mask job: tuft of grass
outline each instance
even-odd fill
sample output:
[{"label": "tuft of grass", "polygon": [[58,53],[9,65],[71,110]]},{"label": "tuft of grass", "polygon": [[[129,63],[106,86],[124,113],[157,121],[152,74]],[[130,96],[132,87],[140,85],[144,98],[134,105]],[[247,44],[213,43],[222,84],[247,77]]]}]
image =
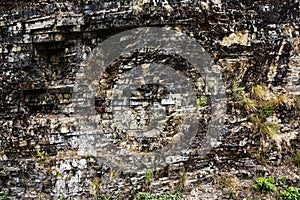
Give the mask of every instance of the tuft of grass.
[{"label": "tuft of grass", "polygon": [[279,107],[280,105],[284,105],[288,108],[291,108],[293,104],[293,102],[289,97],[287,94],[281,94],[279,95],[275,98],[270,99],[270,100],[273,104],[275,107]]},{"label": "tuft of grass", "polygon": [[259,125],[262,123],[261,119],[257,116],[259,115],[254,115],[250,116],[250,121],[256,125],[258,126]]},{"label": "tuft of grass", "polygon": [[262,100],[267,96],[269,95],[268,90],[268,88],[266,86],[262,85],[255,85],[257,86],[253,86],[251,92],[251,93],[254,97],[254,98],[258,100]]},{"label": "tuft of grass", "polygon": [[93,195],[98,196],[98,194],[99,194],[102,187],[101,179],[99,177],[95,177],[92,182],[91,185],[90,184],[92,194],[95,194]]},{"label": "tuft of grass", "polygon": [[188,177],[187,173],[184,173],[180,178],[176,188],[178,188],[176,189],[180,191],[185,187],[186,187],[188,179]]},{"label": "tuft of grass", "polygon": [[113,180],[117,178],[119,176],[118,171],[114,170],[115,169],[110,169],[109,174],[111,180]]},{"label": "tuft of grass", "polygon": [[228,188],[233,189],[237,188],[239,184],[239,181],[236,177],[228,175],[224,175],[222,176],[221,176],[217,179],[219,180],[219,184],[222,188],[224,187]]},{"label": "tuft of grass", "polygon": [[238,82],[233,82],[233,84],[232,91],[234,96],[235,96],[242,101],[247,112],[251,112],[256,111],[257,107],[258,106],[256,101],[246,97],[245,87],[239,87],[237,83]]},{"label": "tuft of grass", "polygon": [[258,152],[254,154],[254,157],[263,165],[267,164],[268,160],[268,159],[263,152]]},{"label": "tuft of grass", "polygon": [[254,100],[248,98],[244,95],[243,97],[242,95],[242,100],[244,104],[244,106],[247,112],[252,112],[257,110],[257,102]]},{"label": "tuft of grass", "polygon": [[148,169],[145,174],[145,179],[144,180],[146,185],[148,185],[153,181],[153,177],[154,175],[152,170],[150,169]]},{"label": "tuft of grass", "polygon": [[255,184],[253,184],[253,188],[261,192],[265,193],[269,192],[273,192],[277,190],[276,189],[274,185],[275,181],[273,177],[266,178],[264,177],[259,177],[258,179],[257,177]]},{"label": "tuft of grass", "polygon": [[274,139],[277,133],[278,135],[279,131],[279,127],[280,128],[278,124],[272,123],[264,123],[260,125],[260,133],[263,135],[265,135],[269,137],[270,138]]}]

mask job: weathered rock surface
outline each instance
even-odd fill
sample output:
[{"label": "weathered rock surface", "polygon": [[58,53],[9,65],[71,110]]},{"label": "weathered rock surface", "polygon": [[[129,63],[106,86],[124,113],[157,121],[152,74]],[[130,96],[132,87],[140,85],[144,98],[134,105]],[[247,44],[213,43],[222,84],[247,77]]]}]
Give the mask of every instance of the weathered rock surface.
[{"label": "weathered rock surface", "polygon": [[[234,0],[190,1],[136,1],[82,0],[56,1],[52,0],[10,1],[3,0],[0,4],[0,137],[0,195],[7,190],[11,199],[92,199],[98,194],[109,195],[115,198],[132,199],[137,192],[144,191],[159,193],[180,187],[188,199],[229,199],[227,187],[223,187],[218,178],[227,175],[239,185],[233,188],[238,193],[238,199],[254,199],[257,194],[252,191],[251,186],[254,178],[261,175],[286,176],[291,186],[299,187],[299,169],[293,165],[293,156],[299,148],[300,94],[300,69],[299,44],[300,5],[298,0],[272,1],[238,1]],[[227,103],[226,126],[217,146],[205,157],[191,153],[185,161],[179,161],[160,169],[156,169],[151,184],[145,184],[144,171],[129,173],[104,164],[93,155],[78,151],[78,135],[76,131],[77,119],[72,115],[74,111],[73,103],[81,99],[72,99],[72,93],[77,72],[92,50],[103,41],[111,36],[133,28],[147,26],[168,27],[173,30],[184,33],[193,38],[209,53],[216,67],[220,68],[226,89]],[[126,71],[139,64],[155,62],[173,67],[182,71],[193,80],[198,80],[197,85],[205,84],[199,74],[189,69],[189,63],[175,55],[163,55],[158,51],[146,52],[142,50],[125,55],[110,67],[110,72],[99,78],[99,93],[96,98],[97,116],[93,120],[100,120],[99,127],[105,132],[112,133],[114,128],[109,122],[111,115],[109,96],[118,95],[114,87],[118,76],[122,75],[118,70]],[[266,85],[271,96],[285,95],[286,99],[281,99],[272,116],[266,119],[277,123],[280,128],[280,132],[275,140],[265,140],[254,127],[249,115],[255,111],[247,111],[235,94],[232,87],[235,83],[244,88],[244,93],[251,95],[251,87],[257,85]],[[146,107],[160,101],[165,107],[174,105],[173,101],[162,95],[165,90],[159,86],[147,85],[135,90],[131,103],[135,110],[132,114],[134,130],[147,125],[149,118]],[[148,140],[138,140],[120,132],[108,135],[108,141],[122,148],[127,148],[137,152],[150,152],[160,148],[170,142],[175,135],[179,118],[173,117],[168,122],[165,134],[158,139],[152,138]],[[210,117],[210,105],[207,99],[207,106],[201,110],[203,126],[190,148],[197,149],[200,145]],[[208,96],[205,91],[198,89],[199,94]],[[126,84],[130,81],[124,78],[120,84]],[[147,92],[152,94],[145,98]]]}]

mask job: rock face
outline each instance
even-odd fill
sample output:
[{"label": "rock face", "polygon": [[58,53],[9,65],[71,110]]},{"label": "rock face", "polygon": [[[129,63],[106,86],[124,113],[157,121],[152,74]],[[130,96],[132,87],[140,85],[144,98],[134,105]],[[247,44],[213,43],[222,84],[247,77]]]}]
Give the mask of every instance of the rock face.
[{"label": "rock face", "polygon": [[[218,177],[228,177],[242,184],[260,175],[286,176],[292,186],[299,186],[299,172],[293,163],[295,154],[299,156],[300,86],[300,41],[299,37],[300,7],[298,0],[286,0],[281,2],[263,1],[206,0],[202,1],[169,1],[147,0],[143,1],[75,0],[71,1],[37,0],[16,2],[3,0],[0,4],[0,51],[1,55],[0,72],[0,196],[7,190],[11,199],[91,199],[111,196],[115,199],[132,199],[139,192],[159,193],[180,188],[186,199],[229,199],[226,188],[219,188]],[[74,116],[74,110],[86,96],[75,96],[74,89],[79,76],[83,74],[82,80],[87,80],[91,77],[80,70],[88,69],[92,51],[110,37],[138,27],[160,27],[190,37],[203,47],[211,59],[211,71],[220,73],[225,92],[220,101],[226,101],[222,130],[214,128],[218,136],[213,149],[204,156],[196,150],[204,146],[203,139],[210,128],[209,123],[214,120],[213,112],[215,104],[206,88],[209,80],[181,56],[159,49],[139,49],[120,56],[112,62],[95,82],[94,116],[89,117],[106,139],[97,140],[91,133],[83,135],[78,129],[78,124],[83,123],[87,116]],[[181,114],[182,110],[193,110],[189,114],[198,113],[198,130],[187,151],[162,167],[152,169],[154,173],[151,182],[145,181],[145,169],[150,168],[145,161],[144,169],[130,171],[104,161],[105,155],[100,155],[105,141],[116,146],[121,152],[125,149],[133,153],[131,157],[154,152],[175,141],[180,141],[180,124],[183,118]],[[150,74],[153,79],[168,66],[172,67],[175,79],[186,79],[186,85],[180,80],[163,84],[149,83],[139,80],[139,87],[131,88],[127,113],[122,111],[122,102],[112,101],[123,94],[125,86],[135,83],[128,71],[148,74],[153,62],[160,66]],[[186,98],[193,92],[195,101],[184,108],[176,101],[177,97]],[[252,191],[237,187],[238,198],[256,198]],[[143,131],[152,123],[158,131]],[[169,89],[176,88],[184,93],[176,94]],[[290,168],[291,173],[279,169]],[[110,121],[119,118],[121,123]],[[128,121],[129,131],[124,131]],[[190,85],[191,92],[184,87]],[[205,189],[209,184],[213,189]],[[158,118],[153,124],[152,118]],[[87,109],[85,105],[79,108]],[[160,113],[165,113],[161,119]]]}]

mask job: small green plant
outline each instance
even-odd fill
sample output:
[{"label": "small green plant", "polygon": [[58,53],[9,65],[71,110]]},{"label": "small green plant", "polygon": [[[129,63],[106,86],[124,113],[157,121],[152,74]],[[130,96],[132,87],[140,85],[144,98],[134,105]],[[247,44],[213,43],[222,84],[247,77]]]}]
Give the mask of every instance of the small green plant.
[{"label": "small green plant", "polygon": [[178,192],[173,193],[169,191],[167,192],[162,194],[156,195],[152,195],[148,193],[144,192],[140,192],[136,195],[135,200],[183,200],[183,196],[182,196],[181,192],[177,191]]},{"label": "small green plant", "polygon": [[245,88],[246,87],[238,87],[238,85],[236,81],[233,82],[232,90],[233,94],[239,96],[237,97],[243,98],[245,95],[245,90],[244,92]]},{"label": "small green plant", "polygon": [[268,158],[263,154],[265,153],[259,152],[258,152],[254,154],[254,156],[260,163],[260,164],[264,165],[268,162]]},{"label": "small green plant", "polygon": [[227,192],[228,198],[231,200],[236,200],[237,199],[237,195],[236,194],[233,190],[229,189]]},{"label": "small green plant", "polygon": [[238,86],[236,82],[233,83],[232,91],[234,95],[235,96],[241,100],[242,101],[247,112],[252,112],[257,110],[257,103],[256,101],[249,98],[247,98],[246,93],[244,90],[245,90],[245,87],[238,87]]},{"label": "small green plant", "polygon": [[103,195],[97,194],[96,200],[112,200],[112,197],[108,195]]},{"label": "small green plant", "polygon": [[45,161],[45,151],[39,152],[41,151],[37,151],[38,160],[41,161]]},{"label": "small green plant", "polygon": [[140,192],[136,195],[135,200],[150,200],[154,198],[151,194],[144,192]]},{"label": "small green plant", "polygon": [[300,198],[300,190],[299,188],[289,187],[284,190],[279,191],[278,200],[299,200]]},{"label": "small green plant", "polygon": [[279,186],[284,187],[286,187],[286,182],[287,184],[286,177],[280,177],[277,182],[278,182]]},{"label": "small green plant", "polygon": [[201,97],[197,98],[197,105],[201,107],[204,106],[206,106],[207,103],[206,98],[205,96],[199,96]]},{"label": "small green plant", "polygon": [[56,178],[61,177],[62,177],[62,175],[58,170],[54,170],[54,171]]},{"label": "small green plant", "polygon": [[254,185],[253,183],[253,188],[260,191],[261,192],[265,193],[269,192],[273,192],[277,190],[276,189],[273,184],[274,184],[275,181],[273,177],[265,178],[266,177],[261,177],[256,179],[256,183]]},{"label": "small green plant", "polygon": [[206,97],[204,96],[200,96],[200,97],[196,99],[197,107],[197,114],[200,115],[201,107],[203,107],[207,105]]},{"label": "small green plant", "polygon": [[7,191],[6,190],[0,198],[0,200],[7,200],[8,198],[9,192]]},{"label": "small green plant", "polygon": [[274,109],[272,104],[267,104],[265,105],[258,110],[258,115],[260,119],[264,120],[269,117],[273,115],[274,113]]},{"label": "small green plant", "polygon": [[148,169],[145,174],[145,178],[144,181],[145,179],[145,184],[148,185],[153,181],[153,177],[154,175],[152,170]]}]

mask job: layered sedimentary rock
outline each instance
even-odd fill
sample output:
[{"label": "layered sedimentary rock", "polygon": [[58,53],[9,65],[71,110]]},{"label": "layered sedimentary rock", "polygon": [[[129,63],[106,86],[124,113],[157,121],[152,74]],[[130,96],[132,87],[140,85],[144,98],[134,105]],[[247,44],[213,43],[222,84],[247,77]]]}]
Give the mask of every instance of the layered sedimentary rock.
[{"label": "layered sedimentary rock", "polygon": [[[180,187],[188,199],[203,184],[215,182],[218,175],[226,172],[242,181],[250,180],[260,173],[270,173],[263,167],[262,160],[266,157],[268,166],[291,167],[288,163],[299,148],[300,73],[299,40],[299,2],[290,0],[280,2],[266,1],[180,1],[53,1],[40,0],[26,2],[1,1],[0,6],[0,51],[1,55],[0,72],[0,191],[9,191],[9,196],[18,199],[34,198],[56,199],[60,198],[75,199],[90,199],[100,195],[118,196],[123,199],[132,198],[140,191],[159,193]],[[138,154],[156,151],[176,139],[177,126],[181,118],[170,114],[164,130],[164,136],[149,132],[146,139],[131,134],[124,134],[119,126],[112,130],[113,124],[108,124],[112,116],[110,97],[119,95],[116,85],[125,85],[133,82],[130,77],[123,74],[139,65],[141,71],[153,63],[157,63],[161,66],[171,66],[174,70],[182,72],[189,82],[197,88],[195,94],[197,100],[193,111],[200,112],[201,123],[199,131],[190,146],[190,151],[184,160],[178,160],[158,169],[151,169],[155,172],[151,184],[145,184],[144,171],[127,172],[109,165],[94,155],[92,150],[85,152],[80,151],[80,133],[76,130],[78,117],[74,116],[74,103],[81,99],[74,99],[73,91],[77,78],[93,50],[104,41],[119,33],[141,27],[160,27],[184,34],[198,42],[212,59],[212,69],[217,69],[221,72],[225,90],[226,110],[223,129],[219,135],[215,148],[204,157],[192,151],[200,147],[208,127],[212,106],[209,95],[205,90],[205,78],[179,55],[171,55],[159,49],[140,49],[121,56],[110,65],[97,83],[98,92],[95,99],[97,127],[104,132],[109,132],[108,141],[122,149],[130,149]],[[149,119],[154,116],[147,114],[147,109],[154,105],[163,106],[167,110],[171,110],[175,104],[170,96],[171,92],[162,85],[145,84],[135,90],[131,96],[132,122],[133,131],[150,124]],[[268,123],[276,124],[276,137],[264,133],[265,127],[258,127],[262,124],[269,128]],[[209,195],[213,190],[201,198],[222,199],[226,198],[226,194],[221,192]],[[293,178],[289,178],[292,185],[299,186],[299,174]],[[267,114],[264,112],[271,100],[276,100]],[[262,86],[263,97],[259,97],[257,86]],[[240,194],[240,198],[246,198],[250,193]],[[257,116],[261,118],[259,122],[252,119]],[[102,145],[93,144],[97,149]]]}]

